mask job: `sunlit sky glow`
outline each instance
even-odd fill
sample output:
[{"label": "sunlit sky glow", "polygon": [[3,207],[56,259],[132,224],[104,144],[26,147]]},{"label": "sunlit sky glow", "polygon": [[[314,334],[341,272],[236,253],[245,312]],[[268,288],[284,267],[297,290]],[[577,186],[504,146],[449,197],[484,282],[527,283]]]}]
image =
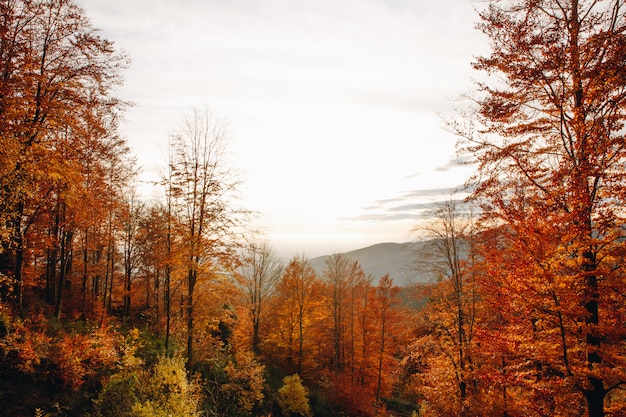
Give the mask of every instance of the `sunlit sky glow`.
[{"label": "sunlit sky glow", "polygon": [[[485,51],[485,39],[473,28],[477,17],[470,0],[182,0],[81,0],[94,26],[130,56],[132,66],[124,73],[125,83],[117,95],[136,104],[128,111],[121,129],[143,168],[142,180],[154,180],[166,163],[168,136],[182,125],[182,116],[206,105],[228,124],[232,162],[242,173],[241,206],[259,213],[257,222],[280,255],[302,253],[312,256],[353,249],[384,241],[404,242],[414,239],[411,230],[425,210],[463,184],[470,170],[456,164],[455,137],[444,129],[441,118],[464,104],[454,99],[472,88],[471,60]],[[157,191],[145,192],[158,198]]]}]

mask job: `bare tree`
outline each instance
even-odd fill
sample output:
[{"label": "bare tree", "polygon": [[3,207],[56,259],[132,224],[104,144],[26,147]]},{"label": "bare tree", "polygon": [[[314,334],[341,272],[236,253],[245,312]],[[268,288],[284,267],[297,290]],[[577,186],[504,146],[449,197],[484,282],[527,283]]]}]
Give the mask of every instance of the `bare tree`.
[{"label": "bare tree", "polygon": [[260,354],[260,334],[261,322],[267,301],[273,292],[276,284],[280,278],[283,270],[283,265],[280,259],[275,254],[268,242],[260,243],[253,241],[248,247],[242,258],[242,264],[239,269],[237,276],[239,284],[245,292],[247,309],[249,315],[252,323],[252,346],[253,350],[256,354]]},{"label": "bare tree", "polygon": [[123,260],[124,268],[123,307],[122,316],[124,320],[130,319],[131,307],[131,287],[134,276],[139,265],[138,231],[141,219],[144,214],[144,204],[137,201],[135,189],[131,189],[127,200],[122,210],[123,240]]},{"label": "bare tree", "polygon": [[440,340],[440,346],[444,355],[449,358],[456,374],[459,399],[462,409],[461,413],[467,413],[466,406],[468,394],[469,376],[472,361],[471,348],[475,325],[477,298],[476,284],[472,264],[472,225],[471,216],[465,215],[458,200],[451,198],[439,204],[432,213],[434,219],[430,224],[420,229],[429,239],[420,249],[419,266],[435,277],[436,285],[429,295],[429,302],[423,314]]}]

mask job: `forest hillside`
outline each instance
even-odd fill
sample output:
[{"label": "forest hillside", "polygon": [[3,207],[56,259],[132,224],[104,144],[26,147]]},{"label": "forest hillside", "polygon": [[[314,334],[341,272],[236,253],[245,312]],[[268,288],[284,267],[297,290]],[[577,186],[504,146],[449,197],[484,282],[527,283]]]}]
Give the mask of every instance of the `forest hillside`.
[{"label": "forest hillside", "polygon": [[[421,269],[417,260],[420,256],[420,250],[424,246],[424,242],[412,242],[398,243],[387,242],[376,244],[362,248],[349,251],[343,253],[345,256],[354,261],[358,261],[366,275],[373,275],[375,284],[383,275],[388,274],[393,277],[395,285],[404,286],[428,282],[432,277],[428,272]],[[313,258],[309,261],[318,274],[323,272],[330,255],[326,255]]]}]

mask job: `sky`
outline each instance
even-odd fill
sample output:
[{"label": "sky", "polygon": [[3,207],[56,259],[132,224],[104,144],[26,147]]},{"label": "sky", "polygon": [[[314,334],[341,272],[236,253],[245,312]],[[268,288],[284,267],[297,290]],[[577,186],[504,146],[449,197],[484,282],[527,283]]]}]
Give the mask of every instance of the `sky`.
[{"label": "sky", "polygon": [[458,164],[454,137],[442,122],[465,104],[459,97],[473,89],[472,59],[486,51],[484,37],[474,28],[477,17],[471,0],[151,0],[81,0],[81,4],[94,26],[130,58],[130,67],[123,72],[124,84],[115,94],[132,103],[120,128],[141,165],[142,193],[148,198],[162,198],[162,191],[148,186],[166,167],[168,137],[183,125],[183,117],[205,107],[227,124],[230,158],[242,181],[238,205],[258,213],[254,221],[278,254],[316,256],[356,249],[380,242],[405,242],[417,239],[413,229],[424,219],[427,209],[462,187],[472,169]]}]

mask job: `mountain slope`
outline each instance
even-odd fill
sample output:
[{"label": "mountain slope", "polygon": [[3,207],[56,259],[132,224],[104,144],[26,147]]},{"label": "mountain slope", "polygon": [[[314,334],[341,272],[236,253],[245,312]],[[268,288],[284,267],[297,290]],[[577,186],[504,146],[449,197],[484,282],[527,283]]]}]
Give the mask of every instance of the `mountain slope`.
[{"label": "mountain slope", "polygon": [[[349,258],[358,261],[366,274],[374,276],[374,285],[384,274],[388,273],[396,285],[402,286],[417,282],[424,282],[428,280],[425,274],[416,271],[414,266],[419,248],[424,244],[420,242],[416,243],[409,242],[403,243],[394,243],[386,242],[343,253]],[[311,265],[321,277],[326,267],[326,261],[331,255],[327,255],[311,259]]]}]

